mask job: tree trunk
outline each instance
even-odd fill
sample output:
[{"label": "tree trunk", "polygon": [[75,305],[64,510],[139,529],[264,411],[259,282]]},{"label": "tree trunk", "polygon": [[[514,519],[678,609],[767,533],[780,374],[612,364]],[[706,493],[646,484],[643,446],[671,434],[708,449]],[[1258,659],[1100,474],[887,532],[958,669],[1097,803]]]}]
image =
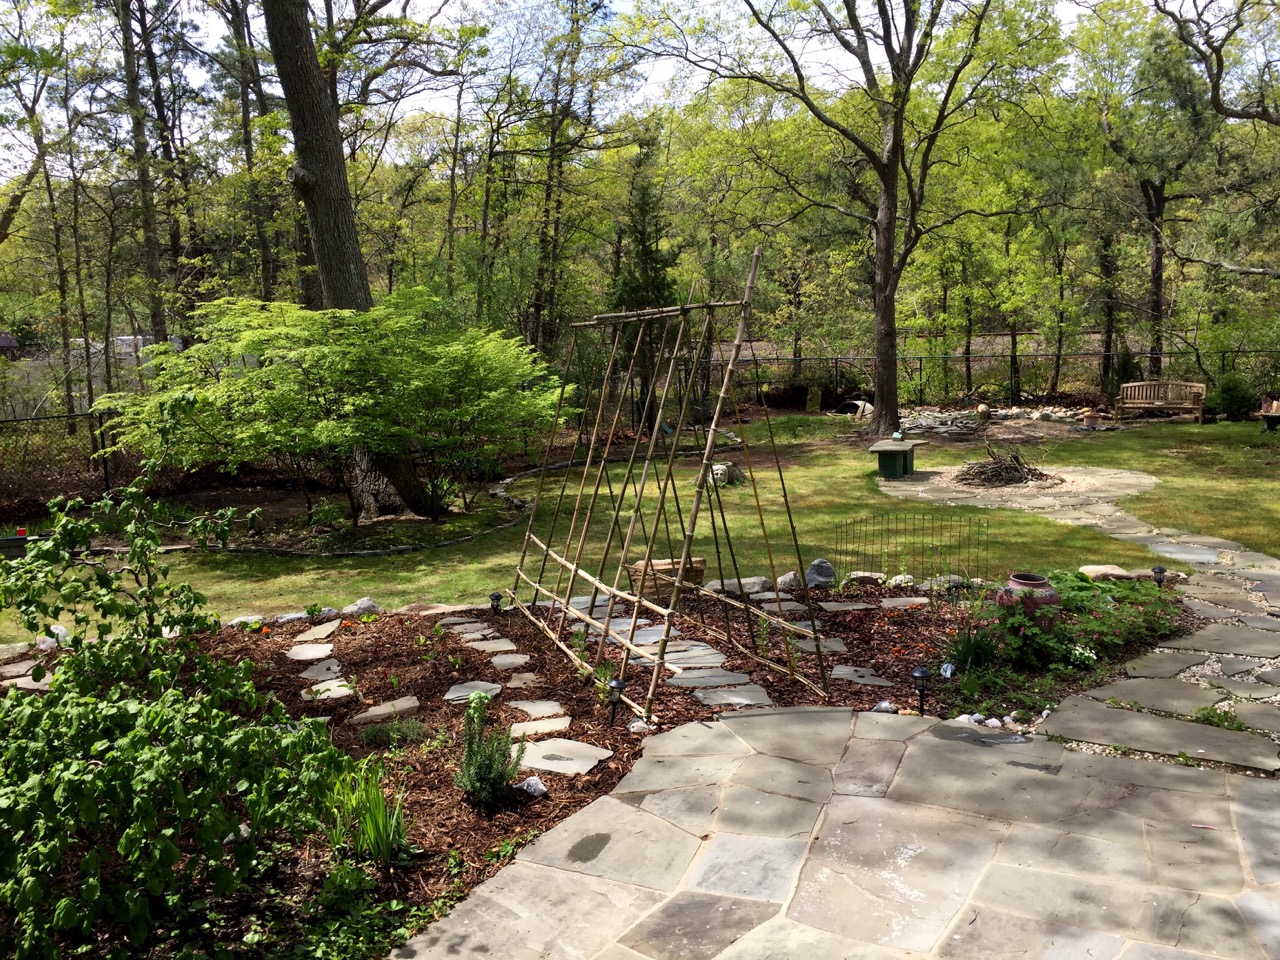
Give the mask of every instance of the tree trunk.
[{"label": "tree trunk", "polygon": [[874,302],[876,363],[874,381],[875,396],[871,430],[879,434],[890,434],[900,429],[898,386],[896,330],[896,289],[899,276],[895,262],[898,212],[900,133],[891,122],[885,125],[886,161],[879,183],[879,196],[874,233]]},{"label": "tree trunk", "polygon": [[1114,374],[1114,342],[1116,315],[1115,279],[1118,271],[1118,267],[1114,250],[1114,238],[1110,233],[1100,238],[1099,258],[1099,272],[1103,285],[1103,329],[1102,358],[1100,376],[1100,389],[1105,396],[1111,393]]},{"label": "tree trunk", "polygon": [[1165,186],[1162,181],[1144,181],[1142,185],[1150,234],[1148,313],[1150,337],[1148,375],[1152,380],[1159,379],[1162,371],[1164,303],[1164,262],[1165,244],[1163,230],[1166,201]]},{"label": "tree trunk", "polygon": [[116,0],[115,10],[121,32],[122,57],[127,107],[130,115],[132,157],[137,184],[142,220],[144,272],[147,280],[151,335],[155,343],[166,342],[168,335],[162,290],[163,285],[153,183],[150,161],[133,29],[132,0]]},{"label": "tree trunk", "polygon": [[361,311],[371,309],[373,302],[357,234],[336,107],[326,78],[318,63],[306,0],[264,0],[263,6],[269,41],[289,112],[297,161],[288,176],[305,207],[326,307]]}]

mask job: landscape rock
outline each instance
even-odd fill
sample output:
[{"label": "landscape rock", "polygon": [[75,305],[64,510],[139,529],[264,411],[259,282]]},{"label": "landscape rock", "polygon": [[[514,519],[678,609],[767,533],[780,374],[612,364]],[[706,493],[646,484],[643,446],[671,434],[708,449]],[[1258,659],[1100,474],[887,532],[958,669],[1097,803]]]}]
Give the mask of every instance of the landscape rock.
[{"label": "landscape rock", "polygon": [[769,578],[756,576],[738,579],[716,580],[709,581],[705,587],[710,591],[716,593],[726,593],[738,596],[748,596],[753,593],[758,593],[773,589],[773,585]]},{"label": "landscape rock", "polygon": [[1131,580],[1135,577],[1122,567],[1112,564],[1097,564],[1093,565],[1082,565],[1078,571],[1096,581],[1107,580]]},{"label": "landscape rock", "polygon": [[[587,773],[601,761],[613,755],[611,751],[588,744],[561,738],[527,743],[522,761],[522,768],[545,772],[568,774],[578,774]],[[512,744],[512,757],[516,755],[520,745]]]},{"label": "landscape rock", "polygon": [[510,729],[510,735],[513,740],[548,733],[557,732],[567,729],[571,723],[571,718],[567,716],[544,718],[521,722],[512,725]]},{"label": "landscape rock", "polygon": [[271,618],[271,622],[278,625],[282,625],[301,620],[309,619],[309,615],[304,612],[292,612],[277,615]]},{"label": "landscape rock", "polygon": [[788,571],[777,579],[776,586],[776,591],[799,591],[804,589],[804,581],[796,571]]},{"label": "landscape rock", "polygon": [[367,596],[361,598],[341,609],[342,616],[361,616],[371,614],[380,614],[384,612],[383,608]]},{"label": "landscape rock", "polygon": [[873,707],[870,712],[881,713],[885,713],[898,714],[898,707],[891,702],[886,700],[882,700]]},{"label": "landscape rock", "polygon": [[515,653],[501,653],[491,658],[491,662],[496,669],[503,670],[514,670],[527,664],[530,659],[530,655]]},{"label": "landscape rock", "polygon": [[550,700],[542,700],[534,701],[523,700],[510,702],[509,706],[522,712],[533,719],[537,719],[559,715],[563,713],[563,707],[559,702]]},{"label": "landscape rock", "polygon": [[261,624],[264,620],[263,616],[256,614],[249,614],[236,617],[226,623],[225,626],[248,628],[256,624]]},{"label": "landscape rock", "polygon": [[0,666],[0,678],[13,678],[28,675],[36,665],[37,661],[31,659],[27,659],[7,664]]},{"label": "landscape rock", "polygon": [[286,652],[286,657],[293,660],[302,661],[314,661],[323,660],[331,656],[333,649],[333,644],[311,643],[298,643]]},{"label": "landscape rock", "polygon": [[875,571],[852,571],[844,577],[843,584],[845,587],[856,585],[874,585],[884,582],[885,578],[884,573]]},{"label": "landscape rock", "polygon": [[317,682],[341,677],[341,667],[338,660],[330,658],[321,661],[308,668],[299,675],[301,679]]},{"label": "landscape rock", "polygon": [[915,582],[913,575],[899,574],[889,579],[887,586],[891,588],[897,588],[909,586],[913,586]]},{"label": "landscape rock", "polygon": [[333,620],[318,625],[307,630],[294,639],[295,644],[307,644],[323,640],[333,635],[341,626],[341,620]]},{"label": "landscape rock", "polygon": [[836,572],[834,567],[829,561],[819,558],[810,563],[805,574],[805,585],[810,588],[822,589],[830,587],[836,581]]},{"label": "landscape rock", "polygon": [[397,717],[411,716],[420,710],[420,703],[417,697],[411,695],[377,705],[348,719],[346,724],[357,725],[388,721]]}]

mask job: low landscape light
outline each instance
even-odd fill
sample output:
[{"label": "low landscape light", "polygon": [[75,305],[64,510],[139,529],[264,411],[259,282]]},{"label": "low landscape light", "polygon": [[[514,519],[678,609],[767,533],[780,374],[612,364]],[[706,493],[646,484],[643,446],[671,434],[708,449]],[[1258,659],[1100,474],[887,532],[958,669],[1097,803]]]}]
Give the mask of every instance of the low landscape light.
[{"label": "low landscape light", "polygon": [[614,677],[608,681],[607,685],[608,691],[608,696],[611,709],[610,720],[610,726],[614,724],[618,706],[621,701],[622,693],[625,686],[625,681],[618,677]]},{"label": "low landscape light", "polygon": [[924,710],[925,700],[932,674],[931,670],[926,665],[920,665],[911,670],[911,676],[913,680],[915,688],[919,696],[919,707],[921,715],[924,716]]},{"label": "low landscape light", "polygon": [[1162,588],[1167,571],[1165,567],[1161,566],[1156,566],[1152,568],[1152,574],[1154,582],[1158,589]]},{"label": "low landscape light", "polygon": [[491,612],[498,613],[501,611],[501,603],[503,596],[500,592],[495,591],[489,595],[491,606]]}]

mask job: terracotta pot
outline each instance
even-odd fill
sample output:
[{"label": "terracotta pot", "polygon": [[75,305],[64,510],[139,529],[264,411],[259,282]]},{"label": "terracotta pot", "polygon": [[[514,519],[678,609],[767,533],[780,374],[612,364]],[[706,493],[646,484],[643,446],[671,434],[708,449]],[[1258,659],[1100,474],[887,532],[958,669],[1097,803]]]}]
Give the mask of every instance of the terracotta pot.
[{"label": "terracotta pot", "polygon": [[1097,414],[1085,414],[1082,419],[1083,421],[1083,425],[1090,428],[1098,426],[1100,418]]},{"label": "terracotta pot", "polygon": [[1021,572],[1010,573],[1007,587],[998,592],[997,601],[1001,606],[1011,607],[1021,602],[1023,611],[1046,627],[1051,623],[1057,612],[1054,608],[1058,606],[1060,599],[1056,591],[1045,577],[1037,574]]}]

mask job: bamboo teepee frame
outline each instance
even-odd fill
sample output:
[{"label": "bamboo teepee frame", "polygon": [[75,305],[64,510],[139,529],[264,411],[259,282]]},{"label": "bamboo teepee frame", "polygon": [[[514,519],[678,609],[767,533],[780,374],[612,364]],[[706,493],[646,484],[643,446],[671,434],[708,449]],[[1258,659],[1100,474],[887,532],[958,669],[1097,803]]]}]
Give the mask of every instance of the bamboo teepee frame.
[{"label": "bamboo teepee frame", "polygon": [[[741,421],[733,388],[737,364],[748,339],[752,300],[761,252],[755,248],[742,299],[600,315],[574,326],[556,422],[567,409],[569,372],[594,359],[597,372],[581,399],[580,424],[568,463],[552,464],[557,430],[549,440],[510,597],[514,605],[585,673],[597,671],[611,641],[622,650],[617,675],[624,678],[634,658],[651,665],[645,696],[621,698],[641,716],[649,717],[664,669],[678,674],[682,668],[666,662],[682,594],[693,592],[708,600],[698,605],[698,631],[825,694],[828,675],[811,600],[806,624],[789,623],[775,597],[773,611],[692,583],[694,537],[703,507],[707,505],[719,579],[742,579],[733,538],[743,531],[729,531],[719,485],[707,482],[723,439],[739,450],[752,495],[773,582],[778,574],[750,452],[741,438]],[[768,447],[775,466],[796,564],[805,570],[767,409]],[[685,455],[701,456],[692,496],[685,506],[673,476],[677,459]],[[768,630],[784,639],[785,663],[758,653],[753,640]],[[713,351],[722,355],[723,377],[712,406],[709,378]],[[657,644],[635,642],[643,618],[662,625]],[[814,655],[816,679],[797,667],[797,643]],[[716,318],[731,315],[732,340],[725,357],[724,334]],[[550,504],[549,477],[562,470],[559,496]],[[740,427],[736,436],[722,426],[729,418]],[[623,415],[630,411],[635,430],[625,428]],[[585,597],[573,596],[579,586],[591,592]],[[586,641],[594,633],[594,652]]]}]

